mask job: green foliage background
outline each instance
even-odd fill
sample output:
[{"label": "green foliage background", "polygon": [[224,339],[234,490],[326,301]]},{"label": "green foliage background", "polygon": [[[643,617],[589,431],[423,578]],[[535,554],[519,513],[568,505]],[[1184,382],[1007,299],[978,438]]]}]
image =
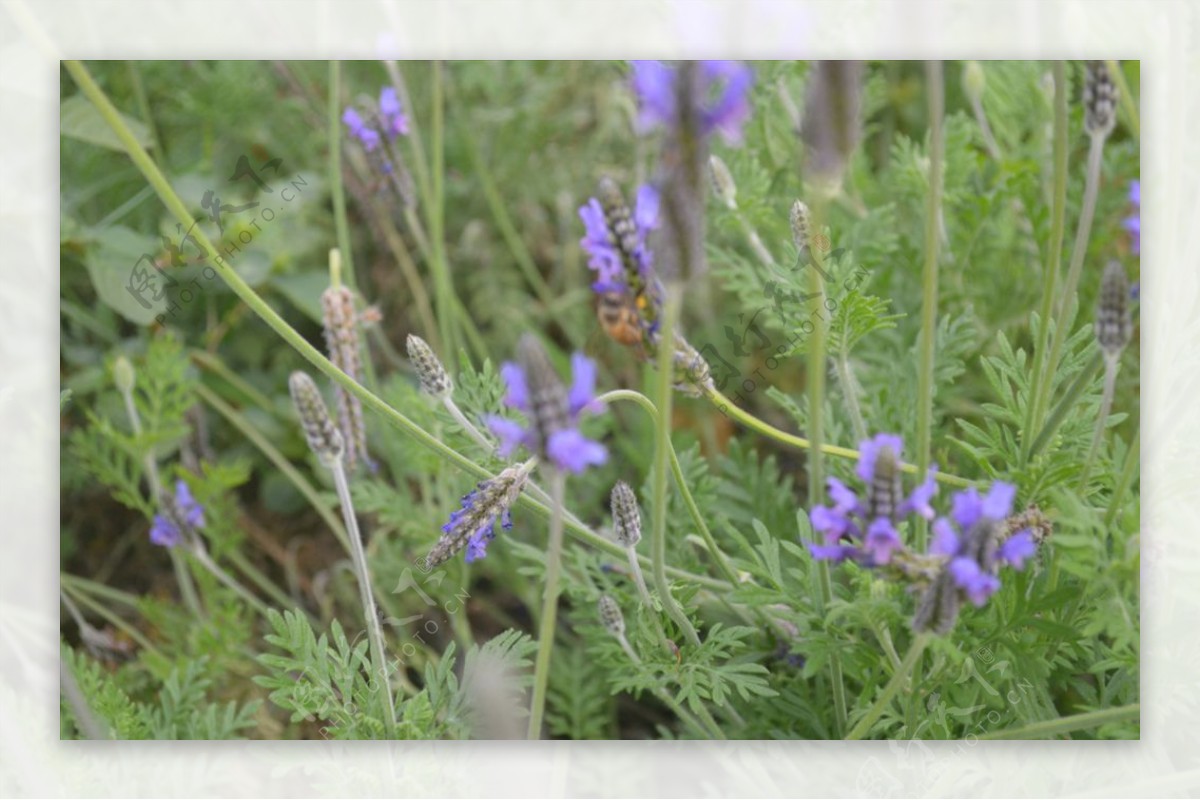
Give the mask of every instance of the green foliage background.
[{"label": "green foliage background", "polygon": [[[354,575],[330,527],[337,500],[296,425],[285,384],[303,361],[197,262],[172,273],[196,291],[161,325],[124,290],[140,254],[162,256],[180,231],[65,70],[62,76],[61,239],[62,509],[63,657],[105,734],[120,738],[378,738],[384,717],[369,690]],[[932,457],[943,471],[976,480],[1007,479],[1055,525],[1031,570],[1011,577],[985,608],[964,610],[955,629],[925,656],[923,676],[871,730],[879,737],[955,738],[993,733],[1138,703],[1139,657],[1138,354],[1137,340],[1124,352],[1108,436],[1085,487],[1077,486],[1100,404],[1101,374],[1090,375],[1043,452],[1022,466],[1033,341],[1051,224],[1051,109],[1044,62],[987,62],[983,104],[1002,157],[990,157],[953,63],[946,63],[945,180]],[[804,454],[736,426],[702,400],[678,398],[672,433],[690,489],[740,580],[722,589],[681,578],[672,587],[705,642],[670,654],[654,638],[651,613],[681,642],[670,617],[641,606],[621,560],[571,541],[546,717],[550,735],[573,738],[693,737],[658,692],[697,714],[710,712],[728,738],[822,738],[835,736],[828,661],[839,655],[852,719],[872,704],[910,640],[911,596],[853,565],[836,571],[832,606],[822,608],[809,540]],[[561,366],[576,349],[599,360],[599,388],[651,389],[654,372],[599,332],[576,212],[607,174],[629,190],[651,172],[654,146],[635,135],[626,64],[594,62],[404,63],[421,144],[402,142],[410,168],[434,170],[437,146],[444,150],[444,247],[459,308],[451,309],[457,401],[470,418],[500,411],[498,368],[524,330],[543,332]],[[202,227],[215,242],[251,241],[230,257],[234,270],[312,343],[323,350],[318,295],[328,284],[327,251],[338,243],[329,168],[329,66],[323,63],[197,62],[94,62],[88,66],[199,219],[206,190],[232,205],[260,204]],[[489,730],[472,695],[476,663],[504,664],[518,693],[527,683],[544,563],[545,521],[522,511],[484,561],[425,575],[413,568],[474,480],[368,413],[371,452],[381,467],[352,483],[393,656],[404,738],[465,738]],[[928,151],[923,74],[917,63],[869,63],[862,139],[827,227],[836,255],[830,353],[851,367],[868,429],[913,436]],[[737,184],[737,213],[712,197],[709,207],[709,276],[688,288],[684,324],[694,345],[711,345],[741,373],[725,389],[742,406],[786,431],[807,429],[803,347],[788,347],[807,308],[771,308],[766,282],[804,291],[796,272],[765,267],[746,241],[747,224],[783,266],[796,260],[787,211],[806,191],[795,121],[810,67],[807,62],[757,62],[752,115],[741,147],[716,146]],[[436,283],[399,205],[349,147],[345,175],[354,284],[383,319],[368,330],[369,388],[441,440],[493,471],[502,467],[421,393],[400,346],[408,332],[434,340],[388,237],[395,236],[431,296]],[[1074,320],[1053,396],[1061,397],[1097,355],[1090,324],[1102,265],[1113,257],[1138,272],[1120,221],[1131,213],[1126,186],[1139,175],[1138,142],[1124,117],[1104,149],[1100,193]],[[143,460],[152,451],[167,482],[184,479],[205,508],[208,552],[273,608],[264,616],[192,562],[202,614],[184,604],[170,558],[146,537],[154,511]],[[609,464],[569,483],[569,508],[593,526],[608,526],[607,493],[618,478],[637,486],[649,519],[653,423],[642,410],[621,403],[587,428],[610,447]],[[714,580],[717,573],[678,493],[668,503],[668,563]],[[1072,62],[1067,245],[1078,217],[1087,144],[1077,100],[1083,65]],[[389,81],[380,63],[344,63],[335,110]],[[827,440],[855,447],[843,386],[831,378],[824,414]],[[618,599],[639,664],[599,625],[594,604],[602,591]],[[118,354],[134,362],[141,433],[131,430],[111,369]],[[230,179],[241,156],[256,167],[279,158],[270,190]],[[1135,739],[1137,716],[1062,735]],[[755,316],[771,344],[748,339],[741,357],[730,340]],[[81,735],[75,709],[63,701],[62,736]],[[434,132],[434,85],[444,88],[444,128]],[[854,462],[826,458],[826,470],[849,482]],[[1138,64],[1124,63],[1127,82],[1137,87]]]}]

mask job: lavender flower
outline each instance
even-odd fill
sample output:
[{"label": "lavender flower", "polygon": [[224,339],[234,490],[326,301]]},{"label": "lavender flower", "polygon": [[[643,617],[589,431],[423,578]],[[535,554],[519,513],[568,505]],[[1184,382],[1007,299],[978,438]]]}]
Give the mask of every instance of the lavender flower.
[{"label": "lavender flower", "polygon": [[580,243],[589,258],[588,266],[597,272],[597,280],[592,284],[596,292],[637,292],[640,287],[650,282],[652,258],[647,242],[650,232],[658,227],[659,207],[658,193],[652,186],[645,184],[639,187],[634,208],[631,212],[615,182],[608,178],[602,178],[599,184],[599,198],[594,197],[578,210],[585,227],[585,235]]},{"label": "lavender flower", "polygon": [[461,508],[452,512],[448,522],[442,526],[442,535],[426,557],[425,566],[430,568],[439,565],[465,549],[464,561],[470,563],[485,557],[488,545],[495,537],[495,526],[498,519],[503,530],[510,530],[513,525],[510,508],[519,495],[532,468],[531,461],[506,468],[495,478],[478,483],[476,488],[461,498]]},{"label": "lavender flower", "polygon": [[406,340],[406,348],[411,362],[418,376],[422,390],[433,397],[441,399],[449,396],[453,390],[453,383],[443,364],[426,341],[415,334],[409,334]]},{"label": "lavender flower", "polygon": [[1131,311],[1129,306],[1130,296],[1129,284],[1123,268],[1119,261],[1113,260],[1108,263],[1102,277],[1094,325],[1095,334],[1102,351],[1108,359],[1116,359],[1131,339],[1133,331]]},{"label": "lavender flower", "polygon": [[1116,120],[1116,111],[1119,93],[1110,73],[1106,62],[1099,60],[1086,61],[1086,70],[1083,88],[1084,124],[1085,130],[1092,136],[1107,137],[1113,130]]},{"label": "lavender flower", "polygon": [[586,438],[577,426],[583,411],[597,411],[594,392],[596,371],[592,361],[578,352],[571,357],[573,382],[569,391],[562,385],[539,341],[530,334],[524,334],[518,346],[518,362],[506,362],[500,371],[507,388],[504,404],[523,412],[529,421],[526,426],[498,416],[487,418],[488,427],[501,439],[499,454],[505,458],[520,446],[527,448],[560,469],[580,473],[589,466],[606,463],[607,452],[603,445]]},{"label": "lavender flower", "polygon": [[202,506],[193,497],[188,486],[183,480],[178,480],[174,495],[164,492],[160,500],[161,513],[156,515],[149,533],[151,542],[164,547],[174,547],[205,524]]},{"label": "lavender flower", "polygon": [[1027,531],[1015,535],[1005,542],[1002,550],[997,545],[998,526],[1009,516],[1015,494],[1015,486],[1002,482],[995,482],[984,497],[973,487],[953,495],[951,519],[943,517],[934,522],[930,554],[948,558],[947,570],[954,583],[975,606],[982,606],[1001,585],[996,573],[1001,563],[1020,568],[1034,547],[1032,538]]},{"label": "lavender flower", "polygon": [[1134,208],[1133,213],[1122,221],[1122,227],[1131,233],[1131,250],[1134,255],[1140,255],[1140,180],[1132,180],[1130,184],[1128,196]]},{"label": "lavender flower", "polygon": [[[741,127],[750,115],[749,90],[753,83],[753,71],[739,61],[699,61],[695,91],[703,100],[695,109],[701,135],[707,137],[717,132],[730,144],[741,142]],[[679,117],[690,112],[678,100],[688,89],[679,85],[681,78],[687,79],[683,71],[658,61],[632,61],[632,84],[639,101],[638,128],[644,132],[657,127],[674,128],[687,123]]]},{"label": "lavender flower", "polygon": [[379,99],[379,112],[384,125],[384,130],[393,140],[400,135],[407,135],[409,131],[407,118],[403,111],[394,87],[384,87],[381,91]]},{"label": "lavender flower", "polygon": [[351,135],[358,139],[367,153],[372,152],[381,145],[381,136],[379,132],[365,122],[356,109],[347,106],[342,116],[342,121],[349,129]]},{"label": "lavender flower", "polygon": [[614,485],[610,496],[614,535],[618,543],[627,548],[636,547],[641,538],[641,519],[639,506],[635,495],[631,487],[625,481],[619,481]]},{"label": "lavender flower", "polygon": [[850,558],[870,567],[891,563],[894,552],[904,549],[896,524],[913,513],[930,520],[935,514],[929,502],[936,493],[935,469],[931,469],[927,477],[907,498],[901,499],[899,466],[904,443],[899,435],[882,433],[860,443],[860,457],[855,473],[868,487],[864,503],[856,493],[837,478],[828,478],[828,489],[833,506],[815,506],[809,514],[814,530],[823,535],[823,544],[808,543],[814,559],[839,562]]},{"label": "lavender flower", "polygon": [[312,378],[302,371],[294,371],[289,377],[289,389],[309,446],[323,466],[331,469],[341,461],[345,451],[345,445],[342,435],[334,424],[318,388]]}]

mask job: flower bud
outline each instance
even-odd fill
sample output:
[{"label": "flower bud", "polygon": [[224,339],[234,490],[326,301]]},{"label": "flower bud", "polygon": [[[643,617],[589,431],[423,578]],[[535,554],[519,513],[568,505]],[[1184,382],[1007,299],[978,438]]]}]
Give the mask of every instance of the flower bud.
[{"label": "flower bud", "polygon": [[641,538],[641,519],[639,506],[634,492],[630,486],[623,481],[618,481],[614,486],[611,493],[611,508],[614,534],[618,543],[627,548],[636,547]]},{"label": "flower bud", "polygon": [[1106,357],[1115,358],[1129,342],[1132,336],[1132,322],[1129,304],[1129,285],[1124,269],[1119,261],[1114,260],[1109,262],[1103,275],[1097,308],[1094,329],[1099,344]]},{"label": "flower bud", "polygon": [[965,63],[962,75],[962,87],[965,94],[972,103],[981,103],[986,81],[986,77],[983,67],[978,61],[970,60]]},{"label": "flower bud", "polygon": [[712,154],[709,161],[711,180],[715,196],[729,209],[733,210],[737,208],[736,195],[737,189],[733,178],[727,166],[719,156]]},{"label": "flower bud", "polygon": [[617,603],[610,595],[604,594],[598,599],[598,610],[601,621],[605,628],[614,636],[619,638],[624,636],[625,630],[625,621],[621,610]]},{"label": "flower bud", "polygon": [[117,388],[123,395],[127,395],[131,393],[135,384],[135,371],[131,362],[123,355],[118,356],[113,365],[113,374],[114,382]]},{"label": "flower bud", "polygon": [[1090,135],[1105,137],[1109,135],[1115,126],[1116,110],[1118,91],[1113,81],[1106,61],[1087,61],[1085,80],[1083,88],[1084,128]]},{"label": "flower bud", "polygon": [[324,466],[332,467],[340,461],[344,453],[345,447],[342,436],[334,424],[323,399],[315,383],[310,376],[301,371],[294,371],[289,378],[289,389],[307,440],[310,447]]},{"label": "flower bud", "polygon": [[436,398],[441,399],[450,395],[453,390],[453,384],[449,375],[440,360],[425,340],[413,334],[409,334],[406,341],[407,352],[419,379],[423,391]]}]

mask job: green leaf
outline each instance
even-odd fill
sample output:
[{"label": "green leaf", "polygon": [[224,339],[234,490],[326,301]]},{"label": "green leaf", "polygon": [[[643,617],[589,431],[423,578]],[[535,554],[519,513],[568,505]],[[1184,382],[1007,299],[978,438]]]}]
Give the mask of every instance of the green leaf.
[{"label": "green leaf", "polygon": [[[152,254],[154,246],[149,237],[122,226],[115,226],[101,231],[88,249],[85,262],[92,283],[101,301],[128,320],[138,325],[147,325],[166,310],[170,301],[164,276],[155,270],[148,259],[142,260],[144,255]],[[150,282],[143,286],[137,275],[147,276]]]}]

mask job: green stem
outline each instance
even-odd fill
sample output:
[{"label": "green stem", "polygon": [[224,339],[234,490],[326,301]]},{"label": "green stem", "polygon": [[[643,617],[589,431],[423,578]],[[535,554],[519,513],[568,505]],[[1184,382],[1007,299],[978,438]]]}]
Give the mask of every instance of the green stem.
[{"label": "green stem", "polygon": [[564,527],[563,504],[565,485],[565,473],[552,467],[551,481],[552,511],[546,565],[545,584],[538,637],[538,646],[535,663],[534,684],[526,739],[535,740],[540,739],[556,625],[557,611],[560,592],[560,581]]},{"label": "green stem", "polygon": [[1090,384],[1095,371],[1102,364],[1102,355],[1098,351],[1094,358],[1086,365],[1068,388],[1051,413],[1044,426],[1032,440],[1029,450],[1029,458],[1036,456],[1047,443],[1065,419],[1067,413]]},{"label": "green stem", "polygon": [[1025,740],[1046,738],[1076,731],[1098,727],[1107,724],[1140,719],[1140,704],[1135,703],[1123,706],[1084,713],[1056,719],[1043,721],[1001,731],[979,735],[977,739],[984,740],[1019,739]]},{"label": "green stem", "polygon": [[272,600],[284,608],[289,608],[297,605],[296,601],[285,592],[249,561],[244,554],[237,550],[233,550],[227,556],[228,560],[244,575],[253,583],[270,596]]},{"label": "green stem", "polygon": [[[1055,90],[1055,108],[1053,150],[1054,167],[1052,220],[1050,238],[1042,283],[1038,337],[1034,350],[1031,386],[1026,401],[1026,413],[1024,431],[1028,435],[1042,424],[1043,411],[1038,406],[1042,396],[1042,383],[1051,379],[1044,369],[1049,338],[1057,278],[1060,265],[1065,228],[1067,175],[1067,134],[1068,130],[1067,91],[1064,61],[1057,61],[1052,65]],[[1023,450],[1025,464],[1032,458],[1034,450],[1030,439],[1026,438]]]},{"label": "green stem", "polygon": [[63,589],[69,594],[81,605],[86,607],[102,618],[111,625],[125,633],[145,651],[156,656],[166,662],[165,656],[135,627],[86,594],[80,585],[64,574],[61,579]]},{"label": "green stem", "polygon": [[666,539],[667,477],[671,448],[670,432],[672,416],[674,357],[674,335],[679,315],[680,301],[680,286],[668,286],[666,292],[666,298],[662,316],[657,358],[656,395],[657,418],[655,432],[655,446],[651,543],[654,582],[665,611],[674,620],[690,643],[698,648],[701,643],[699,637],[690,621],[671,595],[666,573]]},{"label": "green stem", "polygon": [[[834,700],[835,732],[837,737],[842,737],[846,730],[848,722],[848,713],[843,670],[838,649],[834,648],[830,653],[831,688]],[[821,603],[821,613],[823,617],[827,616],[833,600],[832,579],[829,563],[823,560],[818,564],[818,579]]]},{"label": "green stem", "polygon": [[1087,487],[1087,482],[1104,436],[1107,419],[1111,410],[1117,373],[1119,369],[1119,353],[1111,355],[1105,353],[1105,373],[1102,399],[1090,448],[1082,470],[1079,485],[1079,491],[1084,492]]},{"label": "green stem", "polygon": [[[925,257],[922,278],[922,300],[918,363],[916,454],[918,475],[925,475],[931,462],[931,444],[933,417],[934,369],[937,325],[938,281],[938,263],[940,239],[939,224],[942,212],[943,152],[943,78],[941,61],[930,61],[926,63],[929,110],[929,168],[925,228]],[[917,524],[915,532],[915,547],[923,552],[927,533],[925,525]]]},{"label": "green stem", "polygon": [[388,737],[395,740],[397,734],[397,723],[381,624],[371,585],[370,575],[361,533],[356,519],[343,464],[339,461],[333,464],[332,471],[346,527],[352,548],[351,552],[356,573],[374,667],[379,685],[380,702],[386,705],[385,725]]},{"label": "green stem", "polygon": [[203,350],[195,349],[189,351],[189,357],[203,368],[212,372],[231,385],[241,393],[250,401],[269,414],[279,416],[277,409],[269,398],[224,364],[222,360]]},{"label": "green stem", "polygon": [[1102,135],[1092,135],[1090,144],[1085,187],[1080,217],[1067,274],[1056,313],[1053,337],[1039,389],[1041,393],[1038,403],[1039,413],[1047,407],[1054,376],[1059,366],[1069,329],[1076,310],[1076,292],[1085,256],[1098,194],[1104,139]]},{"label": "green stem", "polygon": [[1110,528],[1115,518],[1125,493],[1129,490],[1140,463],[1140,429],[1134,436],[1128,447],[1122,470],[1118,477],[1104,520],[1105,528]]},{"label": "green stem", "polygon": [[627,550],[630,569],[641,601],[651,619],[654,626],[661,646],[669,653],[671,649],[668,637],[659,615],[653,604],[643,573],[638,562],[636,550],[633,546],[628,546]]},{"label": "green stem", "polygon": [[426,212],[429,223],[433,258],[430,265],[434,273],[439,330],[447,353],[457,354],[458,350],[455,321],[457,314],[454,291],[445,252],[444,233],[444,177],[443,80],[441,63],[433,62],[431,66],[432,117],[431,126],[432,149],[431,178],[431,195]]},{"label": "green stem", "polygon": [[895,671],[879,697],[845,737],[846,740],[860,740],[868,733],[871,727],[878,719],[904,683],[909,672],[914,666],[930,641],[930,634],[925,633],[917,636],[914,640],[899,669]]},{"label": "green stem", "polygon": [[[787,433],[755,417],[737,406],[717,389],[709,387],[705,389],[706,396],[719,412],[735,419],[761,434],[798,449],[807,450],[813,447],[808,439]],[[824,454],[858,460],[860,451],[852,449],[823,443],[820,448]],[[973,481],[940,471],[934,474],[937,481],[953,486],[968,487],[975,485]],[[901,471],[910,474],[919,474],[916,465],[904,463],[900,467]]]},{"label": "green stem", "polygon": [[228,421],[268,459],[299,491],[333,532],[347,552],[350,553],[352,548],[345,529],[328,504],[324,501],[310,482],[255,427],[252,423],[213,392],[202,384],[197,384],[196,391],[201,399],[209,405]]},{"label": "green stem", "polygon": [[[492,473],[442,442],[339,369],[284,320],[225,262],[202,231],[197,229],[194,234],[200,246],[213,262],[213,268],[231,290],[293,349],[332,381],[360,398],[364,405],[382,416],[388,423],[432,452],[477,479],[495,478]],[[67,61],[64,65],[82,91],[96,107],[122,143],[131,159],[178,222],[190,229],[194,221],[187,209],[158,167],[136,140],[115,108],[84,66],[79,61]],[[584,543],[617,557],[624,557],[623,548],[587,527],[567,520],[567,530]],[[669,574],[710,589],[725,590],[729,588],[728,582],[668,567]],[[520,505],[549,519],[550,507],[523,493],[519,500]],[[649,564],[649,559],[642,557],[643,565]]]},{"label": "green stem", "polygon": [[212,560],[200,542],[196,542],[188,549],[202,566],[206,569],[221,583],[230,589],[249,605],[259,614],[266,618],[269,610],[267,606],[240,583]]},{"label": "green stem", "polygon": [[869,437],[861,409],[857,391],[846,351],[844,346],[835,361],[844,397],[856,439],[862,441]]},{"label": "green stem", "polygon": [[352,290],[358,289],[354,267],[350,239],[342,171],[340,79],[340,62],[332,59],[329,63],[329,80],[327,110],[329,161],[328,167],[337,242],[341,256],[346,285]]}]

